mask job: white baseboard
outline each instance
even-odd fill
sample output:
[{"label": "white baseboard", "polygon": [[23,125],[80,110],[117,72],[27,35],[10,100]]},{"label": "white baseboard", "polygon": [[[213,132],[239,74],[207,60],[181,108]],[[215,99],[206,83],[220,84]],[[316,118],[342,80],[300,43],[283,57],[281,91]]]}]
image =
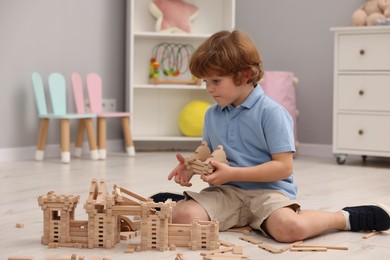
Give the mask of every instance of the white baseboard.
[{"label": "white baseboard", "polygon": [[[34,145],[29,147],[4,148],[0,149],[0,162],[13,161],[30,160],[34,160],[35,156],[36,148]],[[45,146],[45,158],[53,158],[57,157],[60,158],[60,144],[50,144]],[[119,152],[124,151],[124,145],[123,140],[108,140],[106,144],[107,144],[107,150],[110,152]],[[87,154],[89,151],[88,143],[86,141],[83,145],[83,154]],[[74,149],[74,144],[71,144],[71,153]]]},{"label": "white baseboard", "polygon": [[333,153],[332,152],[332,145],[330,144],[315,144],[303,143],[299,143],[299,144],[296,149],[297,149],[297,155],[317,157],[334,157]]},{"label": "white baseboard", "polygon": [[[27,160],[34,160],[36,147],[33,147],[26,147],[8,148],[4,148],[0,149],[0,162],[10,161]],[[333,157],[332,149],[332,145],[320,144],[310,144],[300,143],[297,147],[297,155],[309,156],[316,157]],[[123,140],[108,140],[107,143],[107,150],[113,152],[119,152],[124,151]],[[60,157],[60,148],[59,144],[46,145],[45,158],[49,158]],[[145,145],[139,144],[139,149],[137,149],[137,141],[136,144],[136,150],[140,150],[151,151],[153,147],[149,147],[149,149],[145,149]],[[158,146],[156,150],[162,150],[166,147],[166,150],[175,150],[169,144],[165,147]],[[87,143],[84,143],[83,148],[84,153],[88,153],[89,148]],[[180,144],[176,143],[173,145],[179,150],[183,150],[183,148]],[[74,147],[74,144],[70,145],[73,152]],[[184,149],[189,147],[190,146],[185,146]],[[197,147],[192,144],[192,146]]]}]

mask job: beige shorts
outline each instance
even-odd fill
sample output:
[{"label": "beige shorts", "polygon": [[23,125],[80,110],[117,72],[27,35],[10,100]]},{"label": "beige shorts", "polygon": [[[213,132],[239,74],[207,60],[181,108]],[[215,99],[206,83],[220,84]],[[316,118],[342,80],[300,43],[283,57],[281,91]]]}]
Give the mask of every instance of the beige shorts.
[{"label": "beige shorts", "polygon": [[200,193],[188,191],[184,192],[187,200],[191,198],[200,204],[206,211],[211,219],[217,219],[219,222],[219,229],[222,231],[235,227],[241,227],[249,225],[254,229],[259,230],[266,234],[266,233],[261,227],[262,224],[275,210],[286,207],[291,207],[293,210],[298,211],[300,207],[295,200],[293,200],[281,192],[274,190],[245,190],[229,185],[221,185],[217,186],[211,186],[202,190]]}]

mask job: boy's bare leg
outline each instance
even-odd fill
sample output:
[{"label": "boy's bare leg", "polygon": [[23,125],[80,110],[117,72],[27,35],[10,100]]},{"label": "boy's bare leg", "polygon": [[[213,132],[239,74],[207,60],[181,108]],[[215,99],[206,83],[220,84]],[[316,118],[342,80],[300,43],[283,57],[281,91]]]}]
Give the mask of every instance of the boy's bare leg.
[{"label": "boy's bare leg", "polygon": [[188,224],[192,223],[195,218],[198,218],[199,220],[206,221],[210,220],[210,219],[207,213],[202,206],[195,201],[191,199],[192,200],[182,200],[178,202],[177,203],[173,211],[172,217],[172,221],[173,223],[182,224]]},{"label": "boy's bare leg", "polygon": [[303,210],[298,213],[289,208],[283,208],[273,212],[263,224],[264,229],[276,240],[282,242],[292,242],[299,241],[322,234],[327,231],[334,230],[344,230],[346,225],[345,217],[341,211],[335,212],[330,212],[315,210]]}]

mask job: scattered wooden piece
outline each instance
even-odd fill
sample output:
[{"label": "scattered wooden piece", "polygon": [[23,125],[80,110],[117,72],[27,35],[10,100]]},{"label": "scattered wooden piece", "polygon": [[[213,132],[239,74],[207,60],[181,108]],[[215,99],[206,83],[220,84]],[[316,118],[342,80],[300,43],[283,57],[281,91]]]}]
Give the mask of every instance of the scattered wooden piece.
[{"label": "scattered wooden piece", "polygon": [[203,257],[203,260],[231,260],[235,259],[242,260],[246,260],[249,258],[246,256],[242,255],[238,255],[222,253],[217,253],[213,255],[207,255]]},{"label": "scattered wooden piece", "polygon": [[134,253],[138,245],[139,244],[130,244],[124,249],[124,253]]},{"label": "scattered wooden piece", "polygon": [[242,255],[243,254],[243,250],[241,246],[234,246],[232,252],[234,253],[232,254],[237,254]]},{"label": "scattered wooden piece", "polygon": [[280,249],[282,253],[283,252],[284,252],[291,249],[293,247],[299,246],[304,242],[302,241],[298,241],[296,242],[295,242],[291,244],[285,246]]},{"label": "scattered wooden piece", "polygon": [[220,241],[221,246],[230,247],[234,246],[234,244],[229,242],[220,240],[219,243]]},{"label": "scattered wooden piece", "polygon": [[243,233],[245,235],[249,235],[250,233],[253,229],[249,226],[245,226],[243,227],[235,228],[231,228],[225,231],[228,232],[236,232]]},{"label": "scattered wooden piece", "polygon": [[311,251],[316,252],[320,252],[327,251],[327,248],[325,247],[294,247],[290,248],[290,251],[296,252]]},{"label": "scattered wooden piece", "polygon": [[278,249],[264,243],[260,244],[259,243],[258,247],[263,249],[264,250],[274,254],[278,254],[284,252],[280,249]]},{"label": "scattered wooden piece", "polygon": [[8,260],[32,260],[35,258],[32,256],[10,256],[9,255]]},{"label": "scattered wooden piece", "polygon": [[309,248],[321,248],[323,247],[327,249],[338,250],[348,250],[348,247],[344,246],[333,246],[317,245],[310,245],[301,244],[297,245],[294,245],[294,248],[298,248],[302,247]]},{"label": "scattered wooden piece", "polygon": [[256,245],[264,243],[262,241],[251,236],[241,236],[238,238],[245,241]]},{"label": "scattered wooden piece", "polygon": [[100,257],[98,256],[91,256],[87,259],[90,260],[100,260]]},{"label": "scattered wooden piece", "polygon": [[183,253],[180,253],[180,252],[176,255],[175,260],[186,260],[186,258]]},{"label": "scattered wooden piece", "polygon": [[367,239],[372,237],[373,236],[377,235],[378,234],[382,232],[380,231],[373,231],[368,233],[364,235],[363,234],[363,239]]},{"label": "scattered wooden piece", "polygon": [[15,227],[18,228],[24,228],[24,224],[22,223],[16,223]]},{"label": "scattered wooden piece", "polygon": [[215,249],[217,250],[204,251],[200,253],[201,256],[210,255],[216,254],[217,253],[221,253],[228,252],[233,250],[233,247],[223,247],[225,248]]}]

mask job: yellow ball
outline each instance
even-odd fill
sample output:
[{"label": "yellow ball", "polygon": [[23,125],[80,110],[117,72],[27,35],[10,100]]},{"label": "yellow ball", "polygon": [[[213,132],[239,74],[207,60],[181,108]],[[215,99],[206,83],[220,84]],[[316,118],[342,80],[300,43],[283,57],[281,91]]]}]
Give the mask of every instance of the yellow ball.
[{"label": "yellow ball", "polygon": [[198,137],[202,136],[204,119],[205,113],[208,108],[211,104],[205,101],[195,100],[186,105],[181,112],[179,116],[179,128],[181,132],[184,136],[194,137]]}]

